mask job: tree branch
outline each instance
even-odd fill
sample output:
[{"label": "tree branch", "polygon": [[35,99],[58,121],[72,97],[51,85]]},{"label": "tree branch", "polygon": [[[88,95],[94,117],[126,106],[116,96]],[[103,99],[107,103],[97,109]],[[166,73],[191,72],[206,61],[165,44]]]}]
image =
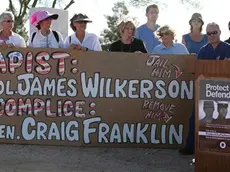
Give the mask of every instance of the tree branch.
[{"label": "tree branch", "polygon": [[36,7],[36,6],[38,2],[38,0],[34,0],[32,4],[32,8]]},{"label": "tree branch", "polygon": [[23,8],[24,7],[22,12],[20,16],[22,17],[20,18],[24,18],[25,14],[26,15],[28,3],[27,0],[24,0],[23,4]]},{"label": "tree branch", "polygon": [[12,12],[15,18],[16,18],[15,7],[13,5],[12,0],[9,0],[9,8]]},{"label": "tree branch", "polygon": [[75,3],[75,1],[74,0],[70,0],[70,1],[66,6],[64,9],[65,10],[67,10],[71,5]]},{"label": "tree branch", "polygon": [[53,8],[55,8],[57,1],[58,0],[53,0],[52,7]]},{"label": "tree branch", "polygon": [[22,1],[24,0],[19,0],[20,6],[20,8],[18,16],[20,16],[23,8],[22,5]]}]

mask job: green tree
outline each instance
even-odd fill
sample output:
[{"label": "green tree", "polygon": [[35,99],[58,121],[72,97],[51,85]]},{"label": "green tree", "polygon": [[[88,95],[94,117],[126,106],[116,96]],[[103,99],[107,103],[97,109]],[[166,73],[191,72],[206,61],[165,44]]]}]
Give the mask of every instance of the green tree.
[{"label": "green tree", "polygon": [[[19,34],[27,40],[28,38],[28,33],[25,27],[24,28],[25,24],[29,17],[28,15],[28,11],[31,7],[32,8],[45,4],[44,3],[48,4],[46,3],[49,1],[45,0],[9,0],[9,7],[6,9],[12,12],[15,18],[14,28],[13,31]],[[55,8],[57,8],[58,4],[60,9],[62,5],[64,10],[67,10],[71,5],[75,3],[74,0],[68,0],[70,1],[66,4],[64,4],[63,0],[52,0],[48,2],[51,3],[50,7]]]},{"label": "green tree", "polygon": [[119,2],[115,3],[112,9],[113,15],[105,15],[106,21],[107,19],[107,24],[108,28],[104,29],[101,34],[102,38],[101,37],[100,41],[102,45],[102,49],[105,50],[107,50],[112,42],[113,42],[119,39],[120,37],[120,35],[117,29],[118,24],[123,20],[128,20],[126,19],[131,18],[134,22],[134,24],[137,24],[136,18],[128,16],[129,12],[127,7],[124,1],[123,2]]}]

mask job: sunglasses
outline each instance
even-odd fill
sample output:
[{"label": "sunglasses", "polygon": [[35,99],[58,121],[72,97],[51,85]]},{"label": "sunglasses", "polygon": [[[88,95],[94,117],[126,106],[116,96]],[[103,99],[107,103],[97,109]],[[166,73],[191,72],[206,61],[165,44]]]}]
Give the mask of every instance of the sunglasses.
[{"label": "sunglasses", "polygon": [[207,32],[207,35],[210,36],[218,34],[218,31],[214,31],[210,32]]},{"label": "sunglasses", "polygon": [[5,20],[4,22],[10,23],[14,23],[14,21],[12,20]]}]

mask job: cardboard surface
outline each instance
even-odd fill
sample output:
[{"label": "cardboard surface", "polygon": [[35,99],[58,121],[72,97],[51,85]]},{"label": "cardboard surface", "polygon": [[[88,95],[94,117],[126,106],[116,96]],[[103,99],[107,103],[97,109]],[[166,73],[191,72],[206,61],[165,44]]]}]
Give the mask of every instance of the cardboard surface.
[{"label": "cardboard surface", "polygon": [[188,131],[188,123],[194,101],[193,99],[194,93],[194,75],[185,73],[186,59],[195,58],[194,56],[176,55],[162,56],[142,54],[126,53],[92,52],[77,52],[73,50],[59,49],[37,49],[20,48],[16,49],[1,50],[0,61],[0,71],[1,75],[0,88],[0,116],[1,120],[0,131],[0,142],[11,143],[61,145],[115,147],[142,147],[165,148],[174,148],[181,147],[184,143],[186,139]]}]

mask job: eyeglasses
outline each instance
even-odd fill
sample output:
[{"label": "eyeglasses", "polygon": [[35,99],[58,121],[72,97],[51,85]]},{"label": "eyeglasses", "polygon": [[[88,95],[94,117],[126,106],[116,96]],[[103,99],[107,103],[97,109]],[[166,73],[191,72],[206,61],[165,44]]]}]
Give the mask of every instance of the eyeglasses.
[{"label": "eyeglasses", "polygon": [[14,21],[12,20],[5,20],[4,22],[10,23],[14,23]]},{"label": "eyeglasses", "polygon": [[214,31],[210,32],[207,32],[207,35],[210,36],[218,34],[218,31]]}]

